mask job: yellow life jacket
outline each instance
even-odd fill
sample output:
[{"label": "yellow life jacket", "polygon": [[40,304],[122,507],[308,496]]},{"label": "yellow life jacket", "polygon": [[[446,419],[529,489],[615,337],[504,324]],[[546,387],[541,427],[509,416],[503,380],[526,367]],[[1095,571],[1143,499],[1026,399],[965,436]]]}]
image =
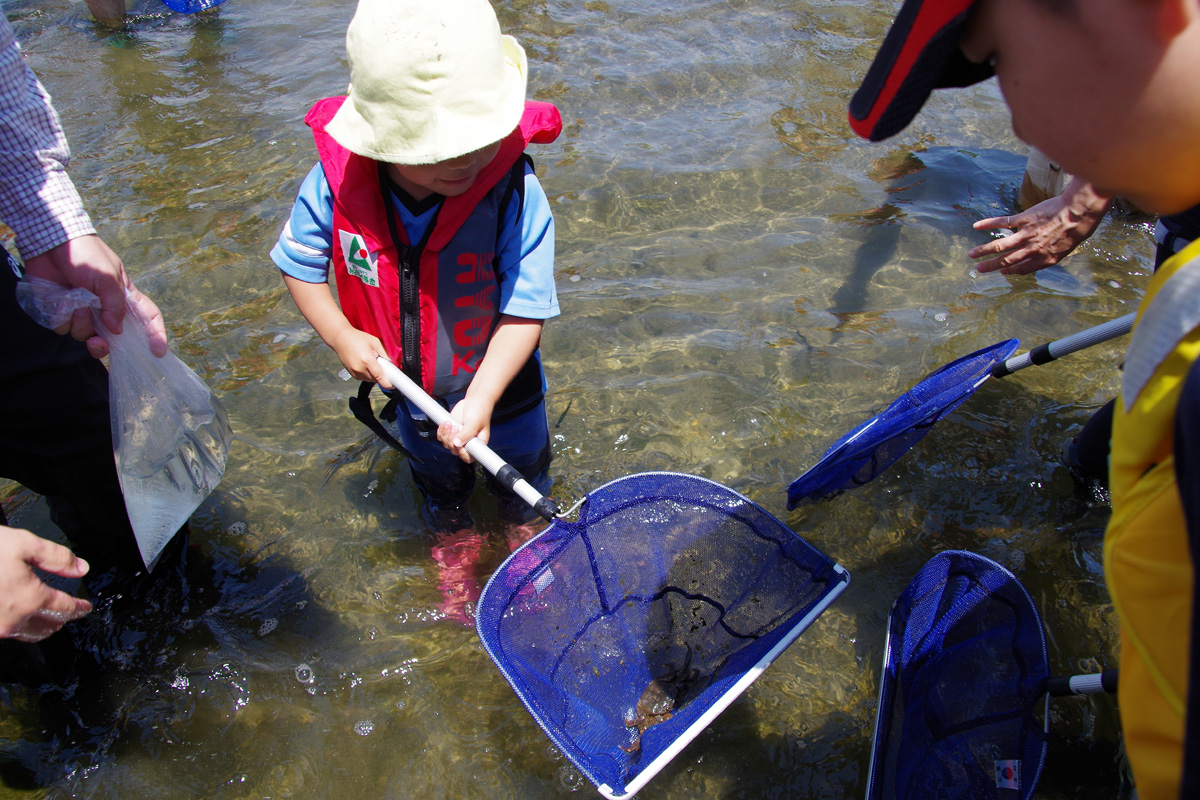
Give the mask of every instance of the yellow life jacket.
[{"label": "yellow life jacket", "polygon": [[1112,514],[1106,533],[1104,551],[1106,582],[1120,620],[1121,639],[1119,704],[1126,749],[1140,800],[1178,800],[1182,772],[1194,574],[1189,548],[1185,518],[1176,484],[1174,449],[1175,412],[1183,383],[1200,352],[1200,241],[1168,260],[1154,275],[1139,310],[1126,358],[1113,424],[1110,478]]}]

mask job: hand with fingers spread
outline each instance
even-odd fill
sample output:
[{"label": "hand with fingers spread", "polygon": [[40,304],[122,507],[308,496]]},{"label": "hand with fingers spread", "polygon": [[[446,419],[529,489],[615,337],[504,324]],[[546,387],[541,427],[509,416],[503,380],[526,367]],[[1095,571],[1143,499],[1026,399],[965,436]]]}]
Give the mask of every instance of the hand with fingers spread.
[{"label": "hand with fingers spread", "polygon": [[988,258],[976,266],[979,272],[999,271],[1003,274],[1024,275],[1057,264],[1095,231],[1113,199],[1097,191],[1090,183],[1076,178],[1058,196],[1047,199],[1016,215],[984,219],[973,224],[976,230],[1011,228],[1013,233],[971,249],[968,254],[970,258]]},{"label": "hand with fingers spread", "polygon": [[0,638],[13,638],[28,642],[39,641],[58,631],[65,623],[84,616],[92,610],[92,603],[45,585],[34,568],[65,577],[80,578],[88,572],[88,564],[65,547],[41,538],[25,530],[0,525]]}]

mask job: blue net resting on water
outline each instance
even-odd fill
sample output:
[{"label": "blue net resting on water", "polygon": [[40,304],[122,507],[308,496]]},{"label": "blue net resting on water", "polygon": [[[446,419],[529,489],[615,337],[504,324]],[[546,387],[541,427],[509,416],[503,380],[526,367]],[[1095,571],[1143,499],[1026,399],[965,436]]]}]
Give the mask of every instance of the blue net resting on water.
[{"label": "blue net resting on water", "polygon": [[510,556],[488,582],[477,605],[477,629],[488,652],[540,727],[572,762],[607,797],[627,797],[641,787],[755,679],[833,600],[849,580],[846,572],[754,502],[712,480],[674,473],[642,473],[613,481],[588,494],[574,523],[558,520]]},{"label": "blue net resting on water", "polygon": [[161,0],[165,5],[173,11],[181,13],[197,13],[211,8],[221,4],[225,0]]},{"label": "blue net resting on water", "polygon": [[1046,688],[1049,672],[1042,621],[1027,591],[1009,571],[985,557],[963,551],[947,551],[932,558],[897,599],[890,615],[866,800],[1030,798],[1040,775],[1046,751]]},{"label": "blue net resting on water", "polygon": [[1012,338],[958,359],[929,374],[879,414],[856,427],[832,445],[815,465],[788,486],[788,507],[793,510],[801,501],[814,501],[835,497],[846,489],[862,485],[873,479],[903,455],[925,435],[931,426],[948,414],[971,395],[990,375],[992,366],[1010,357],[1020,344]]}]

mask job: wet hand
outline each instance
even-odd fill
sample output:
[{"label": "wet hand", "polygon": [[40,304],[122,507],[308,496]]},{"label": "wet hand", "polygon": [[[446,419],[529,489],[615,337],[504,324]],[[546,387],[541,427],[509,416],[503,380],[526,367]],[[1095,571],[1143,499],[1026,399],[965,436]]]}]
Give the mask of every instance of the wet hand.
[{"label": "wet hand", "polygon": [[[73,238],[43,253],[25,260],[25,271],[29,276],[41,278],[71,288],[85,288],[100,298],[102,322],[114,333],[121,333],[123,319],[126,313],[125,288],[131,284],[120,259],[96,234],[90,234]],[[69,332],[75,338],[85,342],[95,334],[90,315],[78,315],[56,332],[61,334]]]},{"label": "wet hand", "polygon": [[1028,274],[1059,263],[1095,230],[1106,212],[1111,199],[1099,194],[1088,184],[1073,182],[1063,194],[1048,199],[1016,215],[984,219],[974,223],[975,230],[1012,229],[1013,233],[971,249],[967,255],[972,258],[988,258],[975,267],[980,272],[998,271],[1004,274]]},{"label": "wet hand", "polygon": [[[152,352],[161,358],[168,352],[168,345],[162,314],[154,302],[137,290],[128,276],[119,257],[95,234],[74,238],[26,261],[25,272],[31,277],[41,278],[71,288],[85,288],[100,298],[102,323],[114,333],[121,333],[127,310],[127,299],[134,304],[139,322],[145,326]],[[56,329],[59,334],[69,334],[77,340],[86,342],[89,352],[98,359],[108,355],[108,344],[96,334],[91,311],[79,308],[69,322]]]},{"label": "wet hand", "polygon": [[989,258],[975,266],[980,273],[998,271],[1004,274],[1025,275],[1056,264],[1076,246],[1059,226],[1045,219],[1024,217],[1029,211],[1019,215],[981,220],[973,225],[978,230],[1001,228],[1012,228],[1012,233],[970,250],[968,254],[971,258]]},{"label": "wet hand", "polygon": [[28,642],[40,641],[59,630],[65,623],[83,616],[92,610],[92,603],[48,586],[40,578],[34,568],[65,577],[77,578],[87,574],[88,562],[76,557],[68,548],[38,537],[26,530],[0,526],[0,638],[13,638]]}]

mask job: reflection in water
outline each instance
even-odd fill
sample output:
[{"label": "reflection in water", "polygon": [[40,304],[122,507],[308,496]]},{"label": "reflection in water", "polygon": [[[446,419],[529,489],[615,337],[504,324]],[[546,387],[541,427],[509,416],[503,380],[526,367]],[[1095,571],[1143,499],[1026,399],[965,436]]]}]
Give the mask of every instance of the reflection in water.
[{"label": "reflection in water", "polygon": [[[856,141],[844,123],[846,103],[887,25],[877,2],[711,1],[672,8],[644,1],[500,2],[500,22],[527,46],[533,97],[555,101],[568,124],[562,138],[532,153],[557,218],[561,316],[545,328],[555,498],[575,500],[613,477],[660,468],[705,475],[752,497],[852,572],[853,585],[758,682],[643,791],[643,797],[846,797],[862,795],[887,608],[931,553],[955,546],[982,552],[1014,569],[1044,610],[1055,672],[1113,665],[1115,630],[1099,564],[1106,507],[1076,495],[1058,449],[1115,389],[1120,342],[987,384],[882,477],[832,501],[785,513],[785,487],[836,439],[934,368],[1000,340],[1019,336],[1028,347],[1129,312],[1149,271],[1150,244],[1139,218],[1113,216],[1066,265],[1028,278],[972,274],[965,252],[985,237],[970,222],[1007,212],[1026,160],[993,84],[932,99],[909,134],[881,146]],[[228,0],[215,17],[150,16],[117,35],[98,30],[71,0],[6,3],[31,64],[54,96],[73,147],[72,171],[101,232],[164,311],[176,352],[223,396],[236,436],[224,481],[193,518],[188,567],[157,591],[105,607],[49,647],[71,650],[48,685],[2,684],[11,709],[0,720],[0,796],[329,797],[542,798],[591,791],[531,720],[468,629],[443,621],[430,545],[404,459],[368,438],[345,406],[354,388],[288,299],[267,255],[315,152],[301,117],[315,99],[345,92],[344,35],[354,4],[296,0]],[[1056,701],[1040,797],[1123,796],[1114,706],[1107,698]],[[507,551],[493,500],[479,491],[471,511],[498,557]],[[41,504],[3,490],[7,511],[40,533],[56,536]]]}]

